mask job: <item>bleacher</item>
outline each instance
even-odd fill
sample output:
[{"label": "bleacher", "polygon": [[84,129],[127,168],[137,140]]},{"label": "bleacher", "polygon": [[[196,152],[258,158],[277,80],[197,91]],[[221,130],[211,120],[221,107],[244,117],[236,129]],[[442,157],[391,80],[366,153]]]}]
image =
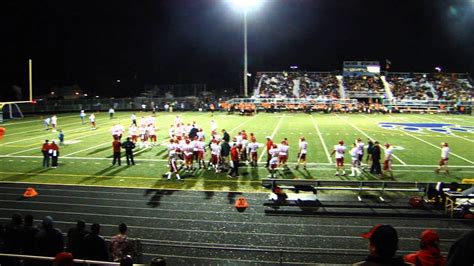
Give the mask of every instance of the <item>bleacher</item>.
[{"label": "bleacher", "polygon": [[337,99],[340,97],[338,80],[334,74],[327,72],[295,72],[258,72],[256,76],[254,88],[254,96],[260,98],[300,98]]}]

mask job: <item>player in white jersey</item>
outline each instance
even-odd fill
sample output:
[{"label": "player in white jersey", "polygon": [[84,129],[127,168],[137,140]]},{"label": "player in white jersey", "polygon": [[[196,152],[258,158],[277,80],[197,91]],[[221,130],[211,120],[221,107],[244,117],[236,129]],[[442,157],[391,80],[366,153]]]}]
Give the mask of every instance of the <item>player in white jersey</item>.
[{"label": "player in white jersey", "polygon": [[140,125],[139,132],[141,142],[140,143],[140,147],[148,146],[147,145],[148,137],[147,133],[147,129],[146,126],[142,125],[141,127]]},{"label": "player in white jersey", "polygon": [[335,155],[336,163],[336,174],[334,175],[339,176],[340,174],[341,171],[343,176],[344,174],[345,176],[344,163],[344,156],[346,149],[346,148],[344,145],[344,141],[342,140],[340,140],[338,144],[334,146],[334,150],[332,151],[331,156],[334,155]]},{"label": "player in white jersey", "polygon": [[131,118],[130,116],[131,120],[131,125],[133,125],[137,126],[137,117],[135,113],[132,113]]},{"label": "player in white jersey", "polygon": [[175,130],[174,125],[170,125],[170,127],[168,131],[169,137],[171,139],[173,139],[175,136]]},{"label": "player in white jersey", "polygon": [[85,120],[86,115],[84,110],[81,110],[80,113],[81,123],[84,124],[85,123],[84,119]]},{"label": "player in white jersey", "polygon": [[132,124],[129,128],[129,134],[131,138],[131,141],[134,143],[136,143],[138,139],[138,127],[137,129],[136,125]]},{"label": "player in white jersey", "polygon": [[48,118],[45,118],[43,122],[45,129],[45,130],[49,130],[50,125],[51,121],[51,118],[50,117],[46,117]]},{"label": "player in white jersey", "polygon": [[275,143],[274,143],[268,152],[270,154],[271,158],[269,161],[269,164],[270,178],[275,178],[276,170],[277,166],[278,168],[279,156],[278,157],[280,150]]},{"label": "player in white jersey", "polygon": [[297,156],[297,165],[294,169],[298,170],[300,163],[303,163],[303,169],[306,169],[306,159],[308,144],[304,137],[301,137],[300,139],[299,146],[299,150]]},{"label": "player in white jersey", "polygon": [[119,139],[119,135],[120,135],[117,125],[116,124],[112,126],[111,131],[111,132],[113,139]]},{"label": "player in white jersey", "polygon": [[156,143],[157,139],[155,126],[150,124],[147,128],[147,132],[152,146],[153,144],[153,147]]},{"label": "player in white jersey", "polygon": [[96,119],[94,114],[93,113],[89,116],[89,120],[91,124],[91,129],[95,130],[96,128]]},{"label": "player in white jersey", "polygon": [[54,114],[51,118],[51,120],[52,132],[56,132],[57,126],[57,116],[55,115]]},{"label": "player in white jersey", "polygon": [[167,146],[168,156],[175,155],[177,154],[178,144],[173,140],[175,139],[170,139],[170,143]]},{"label": "player in white jersey", "polygon": [[181,124],[182,122],[181,118],[178,114],[175,118],[175,125],[177,126]]},{"label": "player in white jersey", "polygon": [[358,142],[354,143],[353,142],[353,147],[350,151],[351,161],[351,173],[349,176],[353,177],[355,176],[359,177],[361,173],[360,166],[360,158],[359,147],[357,143]]},{"label": "player in white jersey", "polygon": [[385,174],[388,173],[390,178],[393,179],[394,179],[392,166],[392,161],[393,147],[388,143],[387,143],[383,146],[385,146],[384,155],[385,155],[384,160],[384,165],[383,170]]},{"label": "player in white jersey", "polygon": [[179,169],[177,165],[177,156],[174,154],[173,154],[169,156],[169,170],[166,174],[167,176],[167,180],[171,180],[171,176],[172,174],[176,174],[176,176],[177,180],[181,180],[179,173]]},{"label": "player in white jersey", "polygon": [[361,138],[357,138],[356,141],[356,145],[358,157],[359,164],[361,164],[364,156],[364,148],[365,144],[363,143]]},{"label": "player in white jersey", "polygon": [[177,124],[175,128],[175,135],[181,137],[183,137],[184,129],[183,131],[183,126],[181,124]]},{"label": "player in white jersey", "polygon": [[220,161],[219,159],[221,151],[221,147],[218,140],[213,140],[210,146],[211,156],[208,166],[208,169],[212,168],[210,167],[214,168],[216,173],[218,173],[220,172],[219,165]]},{"label": "player in white jersey", "polygon": [[249,160],[248,160],[250,156],[249,157],[249,152],[248,147],[249,143],[246,135],[242,135],[242,139],[241,144],[242,145],[241,152],[241,160],[246,162],[247,165]]},{"label": "player in white jersey", "polygon": [[213,131],[217,131],[218,125],[217,127],[217,123],[213,120],[211,120],[210,125],[211,132]]},{"label": "player in white jersey", "polygon": [[190,140],[186,138],[185,143],[183,146],[183,150],[185,163],[186,171],[187,172],[191,171],[193,168],[193,155],[194,147]]},{"label": "player in white jersey", "polygon": [[251,163],[250,161],[251,166],[255,167],[259,166],[257,164],[258,157],[257,153],[258,151],[259,145],[256,141],[256,139],[252,139],[250,143],[248,145],[248,149],[250,156],[249,156],[251,161]]},{"label": "player in white jersey", "polygon": [[448,143],[444,142],[442,143],[441,144],[441,159],[440,159],[438,168],[435,171],[438,175],[441,170],[444,170],[445,174],[445,175],[449,175],[448,164],[449,157],[450,151],[450,147],[449,149]]},{"label": "player in white jersey", "polygon": [[286,143],[289,143],[285,140],[283,140],[280,145],[279,147],[279,151],[278,158],[279,158],[278,167],[283,166],[283,167],[287,167],[286,163],[287,163],[288,158],[289,154],[289,145]]},{"label": "player in white jersey", "polygon": [[199,169],[204,168],[205,168],[205,162],[204,158],[205,150],[205,146],[206,146],[204,141],[202,138],[198,138],[198,139],[195,144],[195,148],[197,152],[197,160]]},{"label": "player in white jersey", "polygon": [[200,128],[198,132],[197,131],[196,135],[198,139],[203,139],[201,140],[205,141],[205,135],[202,128]]}]

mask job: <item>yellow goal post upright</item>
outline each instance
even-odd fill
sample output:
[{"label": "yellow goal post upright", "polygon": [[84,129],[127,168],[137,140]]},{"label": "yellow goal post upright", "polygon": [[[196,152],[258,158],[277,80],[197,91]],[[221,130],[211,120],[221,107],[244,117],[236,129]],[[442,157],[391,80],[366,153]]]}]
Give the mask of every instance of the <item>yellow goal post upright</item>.
[{"label": "yellow goal post upright", "polygon": [[0,123],[4,122],[3,121],[3,113],[5,109],[5,111],[9,119],[15,118],[14,115],[15,114],[22,118],[23,114],[18,104],[23,103],[33,103],[33,88],[32,81],[33,83],[32,77],[33,79],[32,59],[28,59],[28,87],[29,95],[28,100],[20,101],[14,101],[0,102]]}]

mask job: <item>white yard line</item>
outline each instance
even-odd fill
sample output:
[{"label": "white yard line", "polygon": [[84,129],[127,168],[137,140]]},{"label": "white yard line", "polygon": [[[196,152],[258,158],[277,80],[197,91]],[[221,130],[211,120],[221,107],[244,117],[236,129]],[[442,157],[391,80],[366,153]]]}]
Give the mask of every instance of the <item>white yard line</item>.
[{"label": "white yard line", "polygon": [[[400,129],[398,129],[398,131],[403,133],[406,135],[416,139],[437,149],[442,150],[439,146],[433,144],[423,139],[413,135]],[[467,159],[463,157],[452,152],[450,152],[450,155],[454,156],[465,161],[471,163],[469,164],[474,164],[474,162]]]},{"label": "white yard line", "polygon": [[[272,133],[271,137],[272,141],[279,128],[281,124],[281,123],[285,117],[285,114],[283,114],[280,119],[273,132]],[[259,155],[258,163],[260,163],[263,157],[266,153],[266,147],[264,146],[260,156]]]},{"label": "white yard line", "polygon": [[[41,136],[37,136],[29,138],[17,140],[18,141],[14,141],[3,143],[1,143],[0,146],[4,146],[10,144],[12,144],[29,140],[41,138],[47,139],[48,137],[49,136],[42,135]],[[112,124],[117,123],[121,123],[124,121],[122,120],[117,120],[113,121],[109,121],[99,125],[100,129],[96,130],[96,132],[104,130],[108,130],[110,128],[103,128],[103,126],[108,125],[112,122]],[[84,130],[72,131],[67,131],[70,132],[72,134],[86,132],[89,130],[85,130],[81,127],[82,128],[79,128]],[[45,129],[45,133],[51,133],[51,131],[46,131]],[[66,134],[66,138],[68,137]]]},{"label": "white yard line", "polygon": [[61,158],[64,158],[75,154],[89,150],[100,147],[106,145],[108,145],[113,146],[111,145],[112,141],[111,142],[103,143],[97,145],[84,149],[74,152],[61,156]]},{"label": "white yard line", "polygon": [[319,128],[316,122],[316,121],[312,115],[310,116],[313,124],[322,143],[323,147],[324,150],[327,157],[329,163],[332,164],[332,159],[328,150],[325,142],[323,138]]},{"label": "white yard line", "polygon": [[[10,123],[0,124],[0,125],[4,126],[11,125],[23,124],[30,123],[34,123],[41,122],[45,119],[42,119],[38,117],[34,119],[38,119],[39,120],[24,121],[20,122]],[[75,115],[63,116],[58,116],[58,118],[74,117],[75,116],[79,117],[79,114]],[[45,115],[44,117],[46,117]]]},{"label": "white yard line", "polygon": [[19,151],[8,154],[5,156],[9,156],[18,154],[26,152],[33,150],[39,150],[37,151],[41,150],[41,147],[39,146],[37,147],[32,148],[25,150]]},{"label": "white yard line", "polygon": [[[362,134],[366,137],[373,140],[374,138],[371,137],[363,131],[361,130],[353,124],[346,118],[346,119],[341,118],[340,116],[336,114],[336,117],[344,121]],[[397,156],[392,154],[392,156],[396,159],[403,165],[408,165],[403,161]],[[386,149],[384,148],[382,147],[382,149]],[[365,115],[362,116],[366,117]]]},{"label": "white yard line", "polygon": [[248,119],[240,124],[229,131],[230,132],[232,132],[238,129],[245,124],[254,119],[258,116],[260,115],[258,114],[252,117],[253,118]]}]

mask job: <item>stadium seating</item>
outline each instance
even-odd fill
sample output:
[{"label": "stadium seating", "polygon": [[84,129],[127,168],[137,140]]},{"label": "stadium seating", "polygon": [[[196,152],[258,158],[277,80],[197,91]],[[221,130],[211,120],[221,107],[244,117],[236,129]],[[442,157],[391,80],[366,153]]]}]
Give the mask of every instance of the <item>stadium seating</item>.
[{"label": "stadium seating", "polygon": [[430,74],[414,73],[416,74],[402,73],[395,73],[387,75],[387,81],[391,86],[391,90],[394,96],[398,100],[467,100],[471,98],[474,92],[473,86],[470,83],[466,75],[458,74],[438,73]]},{"label": "stadium seating", "polygon": [[255,85],[255,96],[261,98],[324,98],[335,99],[339,98],[338,81],[335,75],[325,72],[326,73],[310,72],[260,72],[256,74]]},{"label": "stadium seating", "polygon": [[346,91],[349,96],[356,94],[363,94],[370,95],[377,94],[375,95],[381,94],[385,94],[384,86],[381,80],[380,76],[375,75],[371,77],[361,77],[357,76],[349,77],[344,77],[344,87]]}]

